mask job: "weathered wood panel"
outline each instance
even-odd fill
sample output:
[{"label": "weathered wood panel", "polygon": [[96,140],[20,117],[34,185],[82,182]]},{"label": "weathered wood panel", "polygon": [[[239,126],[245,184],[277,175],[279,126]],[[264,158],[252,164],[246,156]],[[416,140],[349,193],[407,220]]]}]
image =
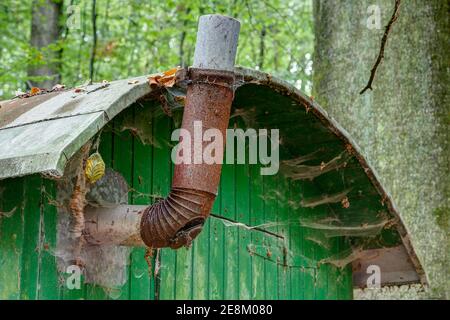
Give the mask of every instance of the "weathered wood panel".
[{"label": "weathered wood panel", "polygon": [[367,273],[368,268],[371,264],[380,267],[380,285],[399,285],[411,283],[418,283],[420,279],[404,247],[402,246],[396,246],[398,247],[365,250],[361,254],[359,258],[352,263],[353,273],[353,283],[354,287],[363,288],[367,286],[367,280],[371,273]]}]

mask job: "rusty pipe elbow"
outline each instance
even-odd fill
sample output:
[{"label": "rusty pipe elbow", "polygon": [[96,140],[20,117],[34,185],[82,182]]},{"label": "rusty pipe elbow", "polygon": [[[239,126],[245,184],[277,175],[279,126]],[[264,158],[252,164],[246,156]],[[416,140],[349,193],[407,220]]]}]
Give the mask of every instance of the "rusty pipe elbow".
[{"label": "rusty pipe elbow", "polygon": [[[203,162],[199,164],[189,163],[183,163],[175,165],[172,187],[168,197],[154,204],[143,211],[140,228],[143,241],[148,247],[155,248],[169,247],[175,249],[185,246],[189,246],[192,240],[200,233],[209,214],[217,194],[221,171],[221,163],[207,164]],[[234,95],[234,73],[229,71],[191,68],[189,72],[190,83],[187,89],[186,101],[181,128],[187,130],[194,138],[194,121],[202,121],[202,138],[204,132],[209,129],[218,129],[222,135],[222,140],[224,144],[230,115],[231,106]],[[194,159],[194,150],[195,144],[191,140],[191,159]],[[202,142],[203,150],[208,143]],[[222,149],[220,159],[222,159],[224,147]]]}]

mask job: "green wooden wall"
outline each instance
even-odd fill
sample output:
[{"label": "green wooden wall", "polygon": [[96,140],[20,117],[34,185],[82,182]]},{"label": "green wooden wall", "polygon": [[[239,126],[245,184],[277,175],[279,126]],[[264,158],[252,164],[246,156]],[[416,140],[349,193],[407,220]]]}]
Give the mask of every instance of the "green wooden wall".
[{"label": "green wooden wall", "polygon": [[[313,196],[317,194],[312,182],[289,182],[280,175],[274,176],[260,176],[258,165],[224,165],[219,194],[213,208],[214,216],[209,219],[202,233],[189,249],[172,250],[168,249],[161,250],[159,258],[160,268],[156,278],[149,274],[143,248],[133,248],[130,258],[128,282],[120,289],[106,290],[96,285],[84,284],[81,290],[68,290],[65,285],[66,274],[58,274],[55,254],[57,247],[57,223],[56,190],[54,182],[37,175],[0,181],[0,299],[352,299],[351,271],[349,267],[341,270],[331,265],[317,263],[320,259],[331,256],[347,247],[342,238],[331,238],[324,247],[311,240],[312,231],[299,226],[299,218],[313,210],[322,210],[290,205],[299,202],[300,195]],[[168,193],[173,169],[170,159],[170,135],[174,126],[172,119],[166,116],[151,119],[152,133],[157,145],[144,145],[138,137],[129,130],[121,131],[123,119],[133,117],[142,104],[131,106],[118,116],[102,134],[100,151],[107,165],[120,172],[128,182],[132,190],[129,195],[129,202],[135,204],[147,204]],[[252,229],[237,226],[232,222],[261,227]]]}]

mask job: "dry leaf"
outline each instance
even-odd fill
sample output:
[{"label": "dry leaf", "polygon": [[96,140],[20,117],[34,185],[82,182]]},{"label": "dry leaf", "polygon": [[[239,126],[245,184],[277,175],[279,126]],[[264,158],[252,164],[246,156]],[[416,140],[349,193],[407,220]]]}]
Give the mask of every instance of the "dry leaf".
[{"label": "dry leaf", "polygon": [[169,77],[163,77],[160,79],[160,83],[165,87],[173,87],[174,83],[175,85],[175,80],[176,80],[175,76],[171,76]]},{"label": "dry leaf", "polygon": [[133,80],[128,80],[128,84],[131,84],[129,85],[134,84],[140,83],[139,82],[139,80],[135,79]]},{"label": "dry leaf", "polygon": [[170,69],[164,72],[163,73],[164,77],[174,76],[176,73],[180,68],[181,67],[176,67],[171,69]]},{"label": "dry leaf", "polygon": [[150,76],[152,77],[149,77],[148,79],[150,86],[158,86],[158,82],[155,75],[155,77]]},{"label": "dry leaf", "polygon": [[150,75],[148,79],[149,83],[151,87],[172,87],[175,85],[176,79],[176,74],[179,69],[180,71],[180,67],[176,67],[159,74]]},{"label": "dry leaf", "polygon": [[41,89],[37,87],[32,87],[30,93],[31,96],[39,94],[41,91]]},{"label": "dry leaf", "polygon": [[59,84],[57,84],[53,86],[51,90],[52,91],[60,91],[64,89],[65,89],[65,85]]}]

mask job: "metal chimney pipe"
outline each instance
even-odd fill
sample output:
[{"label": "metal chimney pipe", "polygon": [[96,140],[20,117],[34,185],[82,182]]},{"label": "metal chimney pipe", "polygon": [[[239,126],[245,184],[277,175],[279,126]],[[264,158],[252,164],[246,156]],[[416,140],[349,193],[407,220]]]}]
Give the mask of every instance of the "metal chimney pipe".
[{"label": "metal chimney pipe", "polygon": [[[188,86],[182,124],[181,128],[187,130],[194,138],[194,121],[202,121],[202,135],[208,129],[213,128],[218,129],[222,134],[224,144],[226,140],[226,131],[229,122],[231,105],[234,95],[234,67],[240,24],[236,19],[219,15],[206,15],[200,17],[199,21],[196,46],[193,67],[189,69],[190,84]],[[167,198],[145,209],[142,215],[140,229],[142,239],[147,246],[154,248],[170,247],[175,249],[188,245],[201,231],[205,221],[209,215],[218,190],[221,171],[221,164],[207,164],[203,162],[199,164],[176,164],[170,193]],[[195,149],[200,146],[191,140],[191,159],[194,159]],[[202,151],[208,143],[202,141]]]}]

